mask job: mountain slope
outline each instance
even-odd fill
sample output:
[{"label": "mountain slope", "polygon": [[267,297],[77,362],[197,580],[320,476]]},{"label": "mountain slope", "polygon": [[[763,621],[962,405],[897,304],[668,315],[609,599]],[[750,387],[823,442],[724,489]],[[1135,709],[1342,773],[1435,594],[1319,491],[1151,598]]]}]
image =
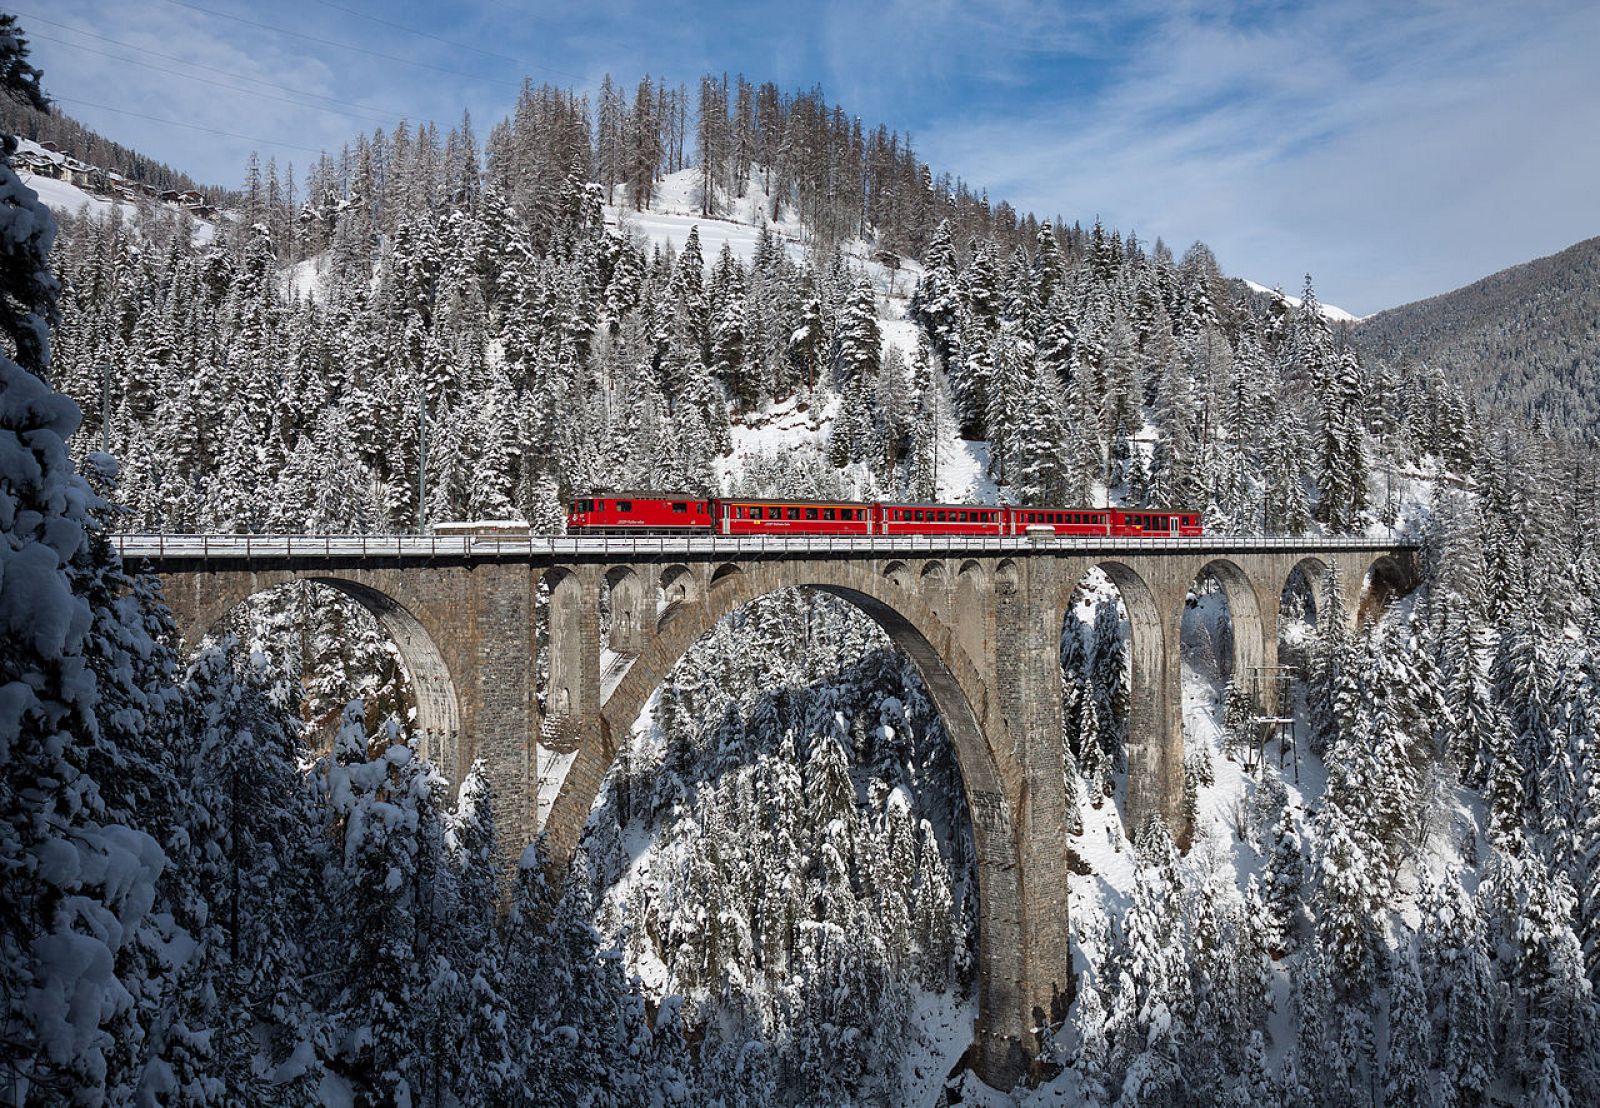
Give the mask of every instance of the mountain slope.
[{"label": "mountain slope", "polygon": [[1467,391],[1498,407],[1544,415],[1549,422],[1600,430],[1600,239],[1585,240],[1561,252],[1501,271],[1463,288],[1371,316],[1355,327],[1355,340],[1364,354],[1398,363],[1430,364],[1443,370]]}]

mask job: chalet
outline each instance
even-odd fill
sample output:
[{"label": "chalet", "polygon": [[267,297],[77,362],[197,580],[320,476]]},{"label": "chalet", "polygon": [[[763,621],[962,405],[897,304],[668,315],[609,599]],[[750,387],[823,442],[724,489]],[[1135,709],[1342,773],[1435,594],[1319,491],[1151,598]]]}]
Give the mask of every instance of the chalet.
[{"label": "chalet", "polygon": [[64,172],[58,159],[41,152],[24,151],[13,156],[12,164],[18,171],[51,178],[59,178]]},{"label": "chalet", "polygon": [[77,186],[87,188],[93,187],[94,183],[93,179],[97,172],[96,168],[69,156],[65,156],[61,163],[64,173],[60,179]]}]

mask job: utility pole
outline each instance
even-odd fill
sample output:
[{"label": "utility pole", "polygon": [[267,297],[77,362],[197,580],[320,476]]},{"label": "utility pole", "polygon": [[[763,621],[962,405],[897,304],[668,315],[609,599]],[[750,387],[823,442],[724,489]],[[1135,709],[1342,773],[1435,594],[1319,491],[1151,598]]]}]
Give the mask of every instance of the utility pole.
[{"label": "utility pole", "polygon": [[110,419],[110,385],[111,371],[109,360],[103,362],[102,373],[101,418],[102,422],[102,451],[107,454],[111,454]]},{"label": "utility pole", "polygon": [[426,533],[426,475],[427,453],[427,399],[425,385],[419,392],[419,457],[417,519],[417,534]]}]

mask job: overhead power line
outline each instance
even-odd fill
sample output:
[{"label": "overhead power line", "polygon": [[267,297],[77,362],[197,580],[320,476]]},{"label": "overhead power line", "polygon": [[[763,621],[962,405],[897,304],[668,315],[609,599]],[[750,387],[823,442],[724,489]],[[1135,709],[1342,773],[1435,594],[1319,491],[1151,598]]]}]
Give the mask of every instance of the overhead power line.
[{"label": "overhead power line", "polygon": [[[271,100],[303,109],[336,116],[356,122],[346,111],[351,110],[361,111],[373,120],[392,125],[398,119],[353,106],[345,111],[329,108],[282,96],[275,96],[255,90],[153,64],[136,59],[119,56],[81,44],[55,38],[32,31],[29,38],[53,42],[125,64],[131,64],[187,80],[259,98]],[[269,85],[275,89],[283,86]]]},{"label": "overhead power line", "polygon": [[468,51],[514,64],[527,69],[536,69],[581,83],[588,79],[581,75],[559,69],[523,58],[503,54],[466,43],[450,40],[423,29],[365,13],[345,5],[326,0],[314,0],[323,6],[387,27],[415,35],[456,49]]},{"label": "overhead power line", "polygon": [[401,119],[428,114],[399,111],[389,108],[376,108],[288,87],[234,72],[227,69],[152,50],[140,45],[126,42],[91,31],[13,8],[12,11],[33,23],[44,23],[78,35],[193,68],[219,74],[246,83],[288,92],[313,100],[364,111],[377,112],[390,119]]},{"label": "overhead power line", "polygon": [[515,64],[525,64],[521,59],[464,43],[456,42],[417,28],[365,13],[353,8],[327,0],[314,0],[320,5],[376,24],[416,35],[453,48],[467,51]]},{"label": "overhead power line", "polygon": [[273,33],[336,48],[398,64],[413,66],[475,81],[521,88],[520,82],[491,78],[461,70],[371,50],[363,47],[264,23],[245,17],[191,3],[186,0],[165,0],[170,4],[211,16],[228,20]]},{"label": "overhead power line", "polygon": [[52,93],[51,99],[59,102],[72,103],[125,115],[168,126],[173,126],[236,139],[263,145],[280,147],[320,155],[326,151],[275,140],[261,138],[177,120],[165,119],[134,111]]}]

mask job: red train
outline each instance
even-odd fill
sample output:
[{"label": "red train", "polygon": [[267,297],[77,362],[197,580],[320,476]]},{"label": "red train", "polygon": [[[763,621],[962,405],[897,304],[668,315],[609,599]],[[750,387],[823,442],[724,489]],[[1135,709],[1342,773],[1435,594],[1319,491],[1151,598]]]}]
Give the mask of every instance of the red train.
[{"label": "red train", "polygon": [[722,498],[707,499],[684,495],[598,493],[571,500],[567,523],[569,535],[675,534],[892,536],[897,535],[978,535],[1015,536],[1050,534],[1068,537],[1200,537],[1203,533],[1200,513],[1106,508],[1028,508],[1011,506]]}]

